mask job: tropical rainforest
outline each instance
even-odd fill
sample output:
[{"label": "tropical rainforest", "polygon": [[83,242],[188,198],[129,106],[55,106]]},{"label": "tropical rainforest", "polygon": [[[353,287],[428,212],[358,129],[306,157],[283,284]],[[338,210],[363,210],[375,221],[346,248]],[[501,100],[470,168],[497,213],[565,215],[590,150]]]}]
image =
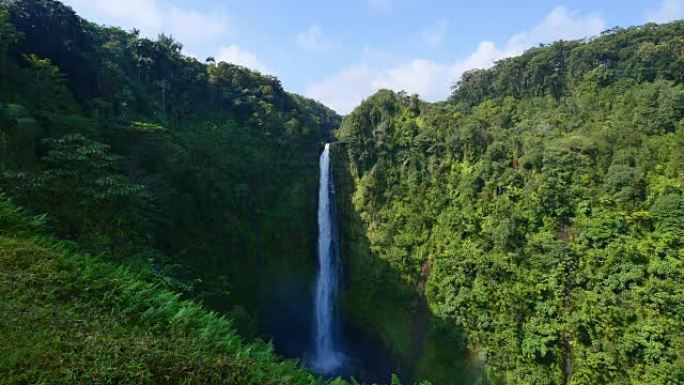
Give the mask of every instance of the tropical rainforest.
[{"label": "tropical rainforest", "polygon": [[56,0],[0,0],[0,384],[304,384],[357,382],[354,378],[325,378],[276,353],[263,326],[265,301],[285,272],[306,283],[314,278],[316,267],[318,157],[327,141],[331,143],[343,278],[339,301],[344,319],[376,335],[393,353],[392,383],[426,381],[437,384],[684,384],[684,21],[608,30],[590,39],[541,45],[486,69],[466,72],[445,102],[428,103],[406,93],[380,90],[344,118],[320,103],[285,91],[277,78],[209,58],[201,62],[182,53],[182,44],[163,34],[153,41],[133,31],[90,23]]}]

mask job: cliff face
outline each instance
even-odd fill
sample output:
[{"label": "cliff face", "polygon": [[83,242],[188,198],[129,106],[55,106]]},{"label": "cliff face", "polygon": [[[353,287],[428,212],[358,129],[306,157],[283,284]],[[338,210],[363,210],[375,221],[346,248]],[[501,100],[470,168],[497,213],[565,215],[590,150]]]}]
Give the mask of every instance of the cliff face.
[{"label": "cliff face", "polygon": [[[429,368],[428,379],[440,370],[430,357],[432,330],[439,336],[466,335],[468,345],[482,356],[488,379],[510,383],[545,383],[560,384],[636,382],[665,383],[682,379],[681,353],[683,316],[658,300],[681,301],[681,271],[670,268],[681,264],[684,228],[684,164],[681,149],[684,139],[684,89],[681,74],[684,22],[612,30],[591,41],[561,42],[529,50],[519,57],[503,60],[491,69],[466,73],[448,102],[431,104],[405,94],[382,89],[345,117],[337,136],[344,168],[338,172],[346,179],[344,201],[349,277],[348,310],[382,334],[400,354],[422,356],[417,372]],[[424,302],[429,310],[429,332],[425,332]]]},{"label": "cliff face", "polygon": [[362,208],[359,204],[359,190],[362,186],[350,161],[345,143],[335,142],[331,148],[340,231],[341,256],[344,267],[341,300],[344,316],[354,324],[379,336],[391,349],[394,355],[399,375],[406,380],[426,380],[448,384],[473,384],[480,376],[480,360],[466,349],[465,336],[444,321],[435,317],[428,307],[423,293],[424,279],[415,284],[404,279],[398,271],[382,259],[370,245],[368,223],[361,216]]}]

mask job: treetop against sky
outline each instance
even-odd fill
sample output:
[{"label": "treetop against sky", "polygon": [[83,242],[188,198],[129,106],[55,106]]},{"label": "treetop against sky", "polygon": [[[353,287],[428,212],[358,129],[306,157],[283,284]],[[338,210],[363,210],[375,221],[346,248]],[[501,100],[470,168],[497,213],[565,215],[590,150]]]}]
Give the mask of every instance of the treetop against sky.
[{"label": "treetop against sky", "polygon": [[385,0],[320,1],[238,0],[63,0],[82,16],[99,23],[120,26],[125,29],[138,28],[143,36],[154,37],[163,32],[183,43],[185,53],[203,60],[208,57],[238,64],[279,77],[287,89],[319,100],[341,113],[348,113],[363,99],[378,89],[385,88],[419,94],[428,101],[443,100],[449,95],[451,85],[468,69],[491,66],[498,59],[519,54],[528,48],[561,39],[576,39],[594,36],[609,28],[655,22],[666,22],[684,17],[684,0],[636,0],[627,2],[619,0],[572,0],[561,2],[534,0],[509,1]]}]

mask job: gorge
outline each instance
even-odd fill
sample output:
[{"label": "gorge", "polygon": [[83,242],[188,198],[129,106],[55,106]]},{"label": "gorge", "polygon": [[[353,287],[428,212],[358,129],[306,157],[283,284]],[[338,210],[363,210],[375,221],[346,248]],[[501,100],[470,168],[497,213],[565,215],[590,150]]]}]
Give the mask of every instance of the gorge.
[{"label": "gorge", "polygon": [[611,29],[584,40],[563,40],[531,48],[517,56],[499,60],[489,68],[465,71],[446,100],[432,103],[405,92],[379,89],[344,116],[314,100],[286,91],[278,78],[212,57],[201,61],[184,53],[182,44],[164,33],[151,40],[137,31],[93,24],[57,0],[0,0],[0,381],[3,385],[93,383],[142,384],[377,384],[491,385],[684,384],[684,21]]}]

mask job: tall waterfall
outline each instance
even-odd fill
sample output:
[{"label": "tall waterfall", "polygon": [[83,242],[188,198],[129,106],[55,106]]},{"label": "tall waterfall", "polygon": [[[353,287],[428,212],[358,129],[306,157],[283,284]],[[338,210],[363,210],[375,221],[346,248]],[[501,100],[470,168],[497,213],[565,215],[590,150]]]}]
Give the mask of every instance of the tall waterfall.
[{"label": "tall waterfall", "polygon": [[331,174],[329,146],[328,142],[321,155],[319,164],[320,172],[318,214],[318,225],[319,229],[318,250],[319,269],[315,287],[314,320],[314,355],[312,365],[315,370],[322,373],[332,373],[341,366],[343,357],[336,344],[337,313],[335,309],[335,301],[337,296],[339,272],[340,267],[334,201],[331,205],[331,199],[334,193],[334,186]]}]

